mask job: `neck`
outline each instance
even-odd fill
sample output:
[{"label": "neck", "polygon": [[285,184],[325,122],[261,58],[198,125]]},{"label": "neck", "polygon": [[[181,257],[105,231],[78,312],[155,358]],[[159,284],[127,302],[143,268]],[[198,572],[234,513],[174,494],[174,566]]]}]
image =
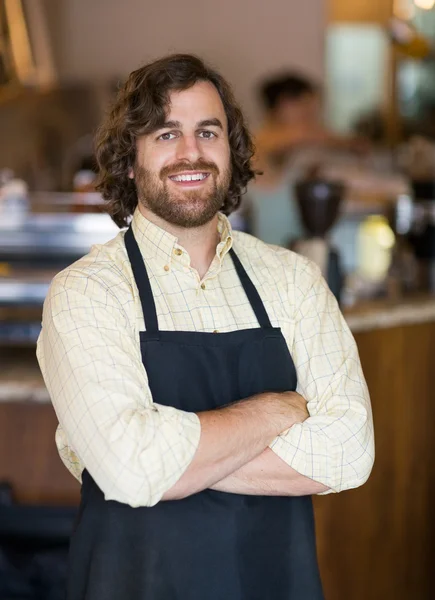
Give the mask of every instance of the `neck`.
[{"label": "neck", "polygon": [[195,228],[189,228],[179,227],[169,223],[155,214],[145,207],[139,205],[140,211],[145,218],[170,234],[178,238],[178,242],[189,254],[192,268],[196,269],[201,279],[202,279],[207,272],[216,254],[216,248],[219,242],[218,223],[218,215],[216,214],[214,218],[205,225]]}]

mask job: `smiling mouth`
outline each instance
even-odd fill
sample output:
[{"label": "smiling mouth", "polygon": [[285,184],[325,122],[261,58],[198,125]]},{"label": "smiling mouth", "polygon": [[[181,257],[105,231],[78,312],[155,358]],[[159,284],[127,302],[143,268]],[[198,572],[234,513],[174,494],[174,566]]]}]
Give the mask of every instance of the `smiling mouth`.
[{"label": "smiling mouth", "polygon": [[168,177],[173,181],[179,183],[197,183],[203,181],[209,177],[210,173],[206,172],[195,172],[187,174],[188,173],[173,175]]}]

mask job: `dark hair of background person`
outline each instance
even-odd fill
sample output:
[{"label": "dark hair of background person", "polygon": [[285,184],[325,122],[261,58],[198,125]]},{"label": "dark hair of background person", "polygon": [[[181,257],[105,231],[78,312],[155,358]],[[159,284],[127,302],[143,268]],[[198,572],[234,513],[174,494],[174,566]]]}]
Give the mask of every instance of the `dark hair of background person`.
[{"label": "dark hair of background person", "polygon": [[136,156],[136,141],[139,137],[152,132],[162,126],[167,116],[170,92],[186,90],[199,82],[207,81],[214,85],[220,95],[228,121],[228,131],[231,154],[231,177],[228,195],[221,211],[228,215],[237,209],[248,183],[256,174],[252,167],[252,158],[254,154],[254,145],[241,110],[236,101],[229,85],[221,75],[209,67],[198,57],[188,54],[173,54],[146,65],[131,73],[126,82],[120,90],[113,105],[96,134],[95,143],[96,157],[99,169],[97,188],[106,202],[106,208],[115,223],[120,227],[126,226],[138,203],[137,193],[134,180],[128,177],[130,169],[134,167]]},{"label": "dark hair of background person", "polygon": [[319,89],[317,85],[309,79],[295,73],[285,73],[266,80],[259,86],[260,96],[265,107],[269,110],[274,110],[281,99],[296,100],[306,95],[313,95],[319,93]]}]

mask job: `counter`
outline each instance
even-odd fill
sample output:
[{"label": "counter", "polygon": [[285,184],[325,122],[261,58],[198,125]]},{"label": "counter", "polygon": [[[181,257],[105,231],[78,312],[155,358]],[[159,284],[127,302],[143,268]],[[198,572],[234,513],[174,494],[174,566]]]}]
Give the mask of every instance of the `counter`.
[{"label": "counter", "polygon": [[361,302],[353,308],[344,309],[344,315],[349,326],[354,335],[361,332],[424,323],[435,321],[435,295],[419,295],[414,297],[391,300],[383,300]]},{"label": "counter", "polygon": [[435,555],[435,380],[435,298],[422,297],[396,303],[376,302],[347,311],[346,318],[355,336],[371,397],[375,430],[376,454],[375,465],[369,481],[360,489],[314,499],[318,539],[318,551],[326,600],[428,600],[433,598],[432,574]]}]

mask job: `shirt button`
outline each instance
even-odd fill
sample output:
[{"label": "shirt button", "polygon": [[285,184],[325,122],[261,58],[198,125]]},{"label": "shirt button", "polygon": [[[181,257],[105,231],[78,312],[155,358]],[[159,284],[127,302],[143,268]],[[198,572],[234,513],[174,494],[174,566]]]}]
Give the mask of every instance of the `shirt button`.
[{"label": "shirt button", "polygon": [[181,256],[183,252],[182,251],[181,249],[175,249],[174,252],[177,256]]},{"label": "shirt button", "polygon": [[203,283],[202,282],[201,287],[204,291],[206,288],[206,287],[205,283]]},{"label": "shirt button", "polygon": [[164,269],[167,273],[170,269],[171,268],[167,265],[166,266],[165,264]]},{"label": "shirt button", "polygon": [[218,330],[214,330],[213,333],[216,334],[220,332]]}]

